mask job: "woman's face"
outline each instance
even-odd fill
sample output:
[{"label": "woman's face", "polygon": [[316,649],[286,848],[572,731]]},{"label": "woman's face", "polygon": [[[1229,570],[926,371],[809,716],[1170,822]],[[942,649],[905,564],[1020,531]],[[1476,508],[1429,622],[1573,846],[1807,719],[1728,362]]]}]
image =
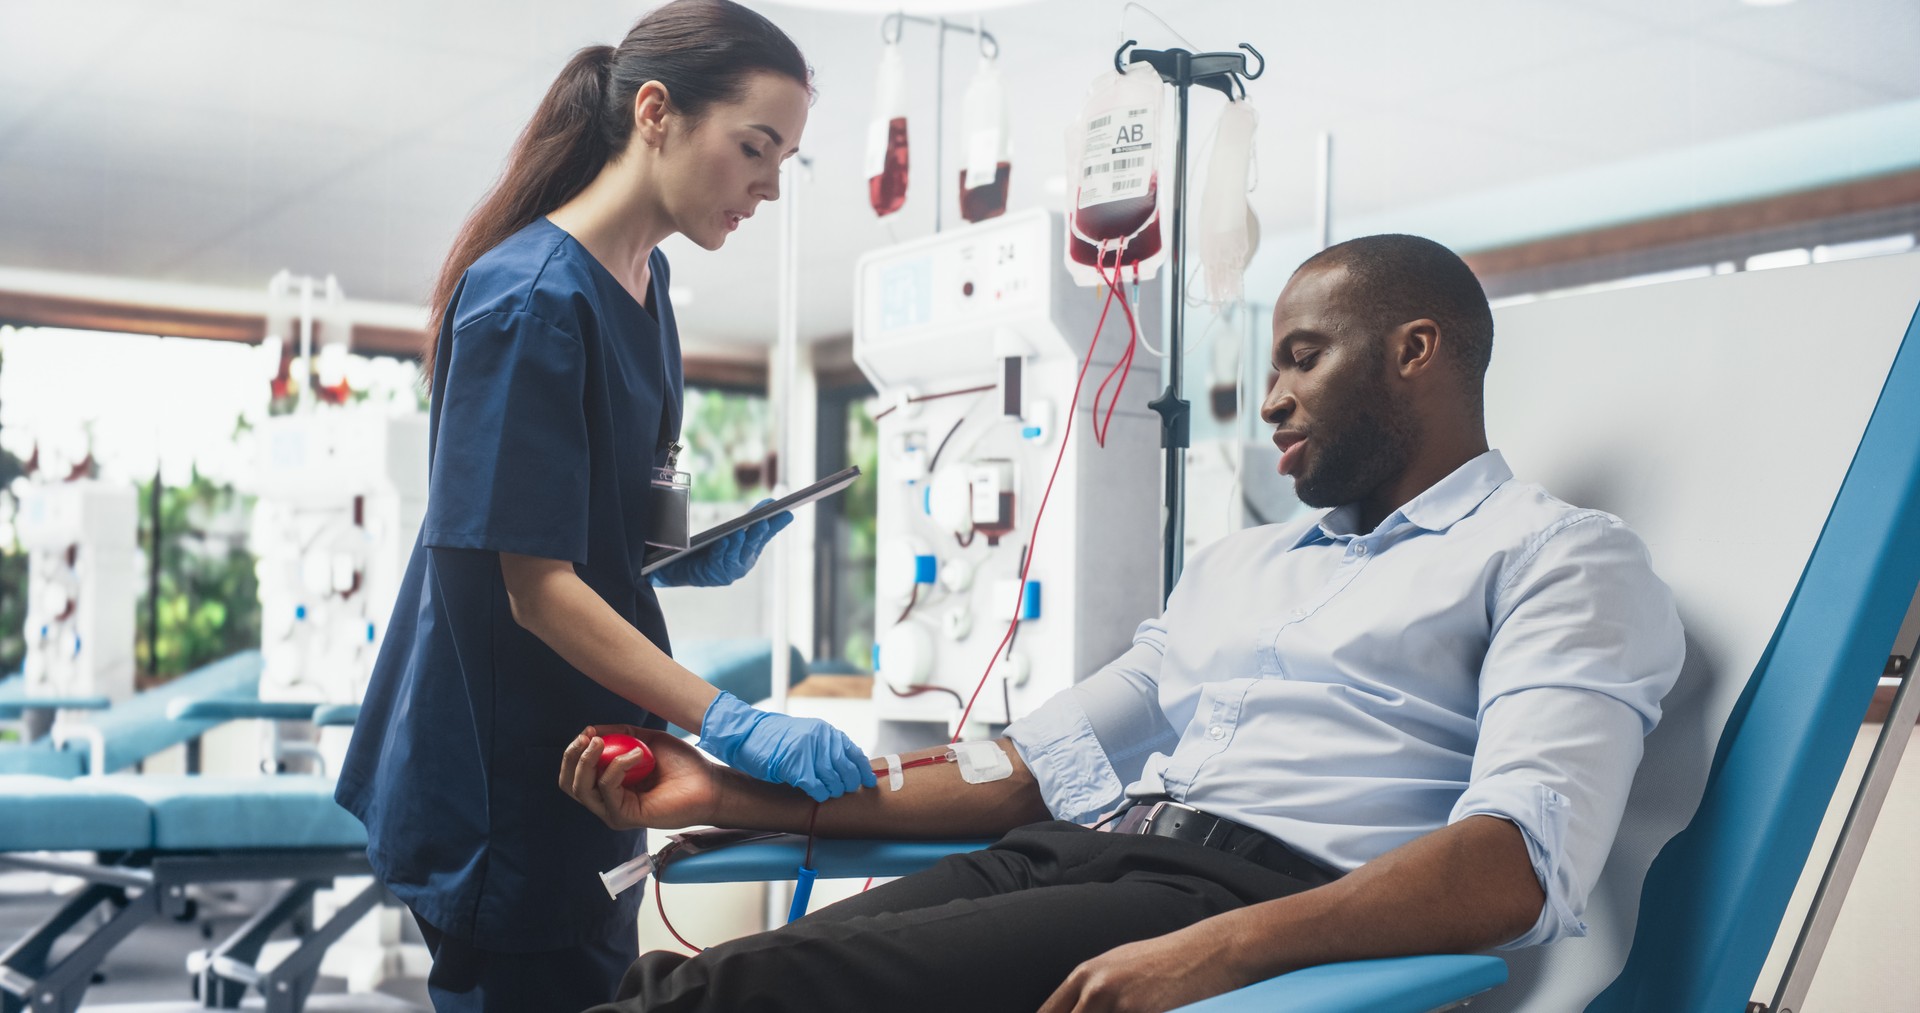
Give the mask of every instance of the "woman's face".
[{"label": "woman's face", "polygon": [[657,166],[661,199],[676,230],[704,249],[715,250],[765,201],[778,200],[781,163],[797,151],[808,115],[810,96],[807,87],[785,75],[762,71],[752,74],[739,101],[711,105],[690,129],[668,130],[669,143],[660,148]]}]

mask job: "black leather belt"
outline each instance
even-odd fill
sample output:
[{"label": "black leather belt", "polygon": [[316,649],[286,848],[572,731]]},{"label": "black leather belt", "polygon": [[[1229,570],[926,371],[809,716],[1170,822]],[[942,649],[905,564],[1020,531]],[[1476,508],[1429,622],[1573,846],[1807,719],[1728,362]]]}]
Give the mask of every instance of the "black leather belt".
[{"label": "black leather belt", "polygon": [[1232,854],[1298,880],[1315,885],[1329,883],[1343,875],[1341,871],[1303,854],[1265,833],[1227,819],[1214,816],[1164,797],[1136,799],[1124,810],[1111,832],[1174,838]]}]

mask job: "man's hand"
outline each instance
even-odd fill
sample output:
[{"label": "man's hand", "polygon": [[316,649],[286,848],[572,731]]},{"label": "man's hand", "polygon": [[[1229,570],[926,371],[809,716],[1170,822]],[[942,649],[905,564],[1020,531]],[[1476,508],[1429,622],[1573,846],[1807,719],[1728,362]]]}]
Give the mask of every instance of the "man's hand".
[{"label": "man's hand", "polygon": [[[719,798],[720,769],[697,750],[667,732],[621,725],[588,726],[563,752],[558,786],[614,829],[677,828],[711,823]],[[657,760],[656,773],[633,789],[622,788],[620,779],[645,755],[638,748],[613,760],[603,771],[595,769],[603,748],[602,733],[631,734],[651,748]]]},{"label": "man's hand", "polygon": [[1238,980],[1222,962],[1209,959],[1211,947],[1195,926],[1157,937],[1120,946],[1079,965],[1040,1009],[1039,1013],[1159,1013],[1231,991],[1250,982]]}]

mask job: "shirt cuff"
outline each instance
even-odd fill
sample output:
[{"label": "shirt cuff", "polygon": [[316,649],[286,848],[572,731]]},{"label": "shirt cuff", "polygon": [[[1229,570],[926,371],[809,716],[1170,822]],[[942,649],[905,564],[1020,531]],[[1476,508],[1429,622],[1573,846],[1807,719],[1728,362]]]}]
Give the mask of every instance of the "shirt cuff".
[{"label": "shirt cuff", "polygon": [[1071,693],[1059,693],[1030,714],[1008,725],[1004,736],[1012,741],[1034,776],[1044,802],[1056,819],[1085,824],[1118,804],[1125,791],[1086,714]]},{"label": "shirt cuff", "polygon": [[1456,823],[1474,815],[1490,815],[1508,820],[1521,831],[1532,867],[1546,897],[1538,919],[1528,931],[1498,949],[1519,949],[1588,934],[1575,905],[1584,908],[1584,897],[1576,897],[1572,870],[1568,868],[1563,843],[1567,832],[1568,803],[1565,797],[1547,786],[1520,777],[1498,776],[1472,784],[1457,802],[1448,823]]}]

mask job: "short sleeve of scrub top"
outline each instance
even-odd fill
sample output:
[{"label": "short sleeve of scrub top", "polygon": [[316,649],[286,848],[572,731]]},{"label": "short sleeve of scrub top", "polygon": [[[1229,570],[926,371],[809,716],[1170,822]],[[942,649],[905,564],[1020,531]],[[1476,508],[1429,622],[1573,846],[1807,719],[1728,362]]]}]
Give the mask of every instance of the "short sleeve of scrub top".
[{"label": "short sleeve of scrub top", "polygon": [[371,863],[395,894],[436,928],[486,949],[513,952],[549,951],[633,930],[641,890],[610,901],[596,874],[642,851],[643,833],[612,831],[557,788],[561,752],[587,723],[665,726],[663,721],[596,684],[513,620],[498,560],[502,551],[565,561],[613,610],[663,650],[671,650],[655,591],[641,573],[652,471],[679,432],[681,372],[665,256],[655,251],[645,307],[569,235],[542,218],[500,244],[468,269],[443,323],[434,377],[428,507],[369,684],[335,797],[367,824]]}]

